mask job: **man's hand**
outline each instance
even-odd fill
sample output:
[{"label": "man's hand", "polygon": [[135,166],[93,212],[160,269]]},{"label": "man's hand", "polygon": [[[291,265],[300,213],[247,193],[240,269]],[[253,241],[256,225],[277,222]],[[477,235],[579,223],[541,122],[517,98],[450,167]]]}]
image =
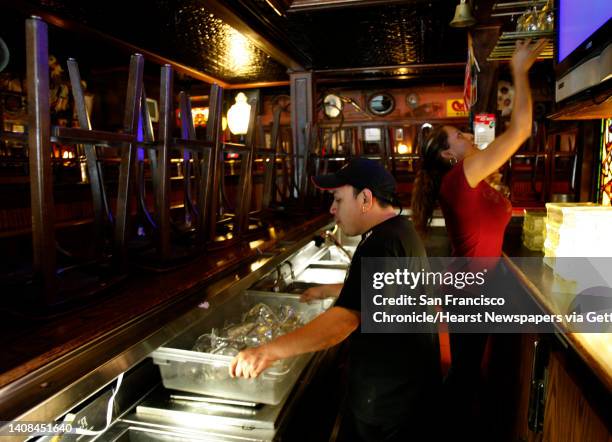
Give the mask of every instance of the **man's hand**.
[{"label": "man's hand", "polygon": [[360,326],[360,312],[338,307],[333,307],[318,316],[308,323],[287,334],[280,336],[265,344],[255,348],[251,348],[241,351],[231,362],[229,368],[229,374],[233,377],[255,378],[276,361],[298,355],[321,350],[329,348],[341,342]]},{"label": "man's hand", "polygon": [[304,291],[300,297],[300,301],[303,302],[309,303],[313,301],[328,298],[334,297],[338,297],[339,294],[342,288],[343,284],[339,283],[340,284],[327,284],[319,285],[311,287]]},{"label": "man's hand", "polygon": [[256,378],[259,374],[272,365],[275,360],[271,358],[265,345],[259,347],[249,348],[242,351],[231,361],[229,368],[229,373],[231,377]]},{"label": "man's hand", "polygon": [[300,301],[303,302],[310,303],[310,302],[328,297],[324,286],[315,286],[307,289],[302,293],[300,297]]}]

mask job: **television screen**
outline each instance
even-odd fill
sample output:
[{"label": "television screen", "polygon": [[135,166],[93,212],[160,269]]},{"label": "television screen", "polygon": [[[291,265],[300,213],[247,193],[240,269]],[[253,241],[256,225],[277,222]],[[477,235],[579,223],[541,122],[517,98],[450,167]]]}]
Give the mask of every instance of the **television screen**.
[{"label": "television screen", "polygon": [[565,59],[597,30],[605,24],[612,16],[612,0],[559,0],[558,17],[558,36],[557,63],[561,63]]}]

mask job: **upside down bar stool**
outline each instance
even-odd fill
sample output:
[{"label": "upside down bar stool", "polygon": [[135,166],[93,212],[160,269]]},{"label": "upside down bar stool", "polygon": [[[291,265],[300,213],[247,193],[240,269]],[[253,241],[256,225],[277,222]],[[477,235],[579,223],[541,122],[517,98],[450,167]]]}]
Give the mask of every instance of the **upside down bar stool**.
[{"label": "upside down bar stool", "polygon": [[[251,226],[258,227],[258,221],[250,222],[250,211],[252,196],[252,175],[255,150],[254,146],[255,138],[255,127],[257,103],[256,98],[249,101],[252,110],[250,116],[247,133],[244,144],[228,142],[220,143],[218,152],[215,158],[215,166],[214,170],[215,176],[212,192],[210,228],[210,242],[208,247],[212,249],[231,245],[238,242],[248,235],[249,230],[254,230]],[[227,195],[227,181],[228,177],[225,159],[227,153],[235,155],[240,159],[240,167],[238,183],[234,192],[236,196],[234,205],[232,206]]]},{"label": "upside down bar stool", "polygon": [[[126,240],[132,164],[135,146],[136,112],[141,96],[143,60],[141,54],[132,56],[125,109],[124,130],[121,134],[92,130],[85,106],[77,63],[71,59],[68,64],[76,111],[81,128],[52,127],[50,122],[48,56],[48,25],[37,16],[26,20],[26,44],[28,96],[28,140],[31,193],[32,225],[32,275],[24,286],[18,287],[24,281],[17,281],[15,286],[9,284],[9,288],[23,291],[26,296],[16,297],[21,306],[33,314],[49,315],[67,310],[104,291],[124,278],[127,269]],[[53,193],[54,179],[51,164],[51,141],[84,146],[94,216],[93,225],[93,234],[96,238],[90,251],[84,254],[67,252],[59,245],[55,232],[55,206]],[[112,214],[105,188],[101,166],[96,150],[100,146],[120,147],[121,152],[120,177],[117,192],[117,204],[116,217]]]},{"label": "upside down bar stool", "polygon": [[[180,118],[181,122],[181,138],[172,138],[174,116],[173,107],[173,73],[170,65],[166,65],[161,68],[160,101],[160,121],[157,148],[157,167],[153,173],[153,186],[155,194],[155,249],[146,251],[137,258],[139,266],[155,271],[163,271],[170,270],[186,263],[194,256],[205,251],[205,247],[208,241],[208,220],[210,216],[210,204],[212,184],[214,152],[218,149],[218,141],[220,134],[221,107],[223,94],[222,88],[215,84],[211,86],[210,99],[210,109],[206,140],[196,140],[189,96],[183,92],[179,93]],[[176,176],[182,183],[180,195],[182,205],[171,202],[171,183],[170,176],[173,153],[181,165],[181,176]]]}]

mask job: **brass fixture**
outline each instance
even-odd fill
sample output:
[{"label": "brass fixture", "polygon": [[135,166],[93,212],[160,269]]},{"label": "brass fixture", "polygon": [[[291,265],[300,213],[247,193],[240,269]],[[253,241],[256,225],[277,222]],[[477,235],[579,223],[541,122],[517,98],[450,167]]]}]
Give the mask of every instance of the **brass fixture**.
[{"label": "brass fixture", "polygon": [[466,3],[466,0],[461,0],[460,4],[456,8],[455,15],[450,24],[451,27],[462,28],[473,26],[476,22],[476,20],[473,16],[471,10],[470,5]]}]

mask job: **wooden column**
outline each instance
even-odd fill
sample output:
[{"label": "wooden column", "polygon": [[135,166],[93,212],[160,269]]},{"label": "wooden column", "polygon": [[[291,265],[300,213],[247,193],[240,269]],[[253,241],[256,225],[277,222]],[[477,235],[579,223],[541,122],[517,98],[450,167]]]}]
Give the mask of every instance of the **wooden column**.
[{"label": "wooden column", "polygon": [[474,54],[478,62],[480,69],[478,74],[477,97],[477,101],[472,109],[474,114],[481,113],[496,113],[497,107],[497,87],[498,79],[499,61],[487,61],[487,57],[495,46],[500,34],[500,26],[476,27],[472,32]]},{"label": "wooden column", "polygon": [[294,166],[294,173],[293,180],[298,189],[299,194],[295,194],[295,189],[291,193],[296,197],[303,196],[305,191],[306,165],[308,133],[314,121],[314,114],[315,92],[314,77],[312,72],[292,72],[290,76],[291,112],[291,121],[293,144]]}]

